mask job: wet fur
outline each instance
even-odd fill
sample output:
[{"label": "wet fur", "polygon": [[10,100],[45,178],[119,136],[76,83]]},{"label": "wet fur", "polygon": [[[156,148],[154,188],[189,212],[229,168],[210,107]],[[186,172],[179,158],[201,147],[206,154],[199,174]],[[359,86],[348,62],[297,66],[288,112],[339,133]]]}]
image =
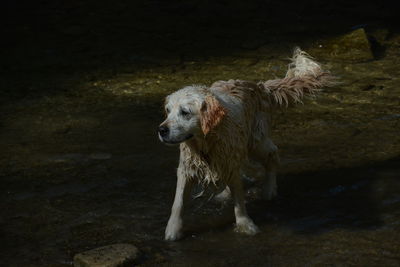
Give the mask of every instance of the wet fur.
[{"label": "wet fur", "polygon": [[[266,199],[270,199],[276,195],[276,170],[279,164],[277,148],[269,137],[269,116],[276,107],[299,103],[306,96],[314,96],[322,87],[331,85],[333,80],[331,75],[325,71],[303,51],[296,49],[285,78],[257,83],[239,80],[217,81],[209,87],[203,86],[192,86],[186,87],[174,93],[167,98],[167,105],[176,106],[185,101],[198,111],[193,114],[192,126],[188,127],[183,120],[175,120],[176,115],[170,115],[162,125],[178,126],[187,129],[194,137],[180,143],[180,160],[177,174],[178,178],[174,202],[165,234],[165,240],[175,240],[181,238],[183,223],[182,218],[184,203],[188,200],[193,183],[198,182],[211,185],[220,189],[228,188],[232,195],[235,207],[236,231],[252,235],[260,231],[248,215],[245,206],[240,173],[245,172],[251,161],[260,163],[266,170],[264,179],[263,194]],[[197,118],[200,125],[196,127],[193,123]],[[178,132],[178,137],[187,134]]]}]

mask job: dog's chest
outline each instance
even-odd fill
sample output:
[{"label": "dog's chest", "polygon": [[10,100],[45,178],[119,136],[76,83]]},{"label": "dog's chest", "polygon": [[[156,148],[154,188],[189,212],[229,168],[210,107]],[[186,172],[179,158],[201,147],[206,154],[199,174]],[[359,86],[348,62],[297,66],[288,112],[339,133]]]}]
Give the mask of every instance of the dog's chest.
[{"label": "dog's chest", "polygon": [[193,177],[203,183],[211,183],[215,185],[226,181],[232,174],[232,168],[229,164],[229,160],[224,160],[218,157],[212,157],[213,155],[201,153],[203,154],[191,155],[184,160],[183,165],[185,170],[189,176]]}]

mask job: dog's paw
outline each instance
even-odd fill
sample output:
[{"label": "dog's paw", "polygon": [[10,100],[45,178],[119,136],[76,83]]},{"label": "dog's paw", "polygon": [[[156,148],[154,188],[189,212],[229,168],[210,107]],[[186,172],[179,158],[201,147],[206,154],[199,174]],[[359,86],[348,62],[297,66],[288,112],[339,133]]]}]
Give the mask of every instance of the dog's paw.
[{"label": "dog's paw", "polygon": [[170,219],[168,222],[165,232],[165,240],[170,241],[175,241],[181,239],[183,234],[182,231],[182,220],[180,219]]},{"label": "dog's paw", "polygon": [[231,198],[231,192],[229,188],[230,187],[226,187],[225,189],[214,197],[215,200],[219,202],[225,202],[230,200]]},{"label": "dog's paw", "polygon": [[259,228],[258,228],[250,218],[243,218],[239,220],[236,222],[235,232],[239,233],[243,233],[249,235],[254,235],[260,232]]}]

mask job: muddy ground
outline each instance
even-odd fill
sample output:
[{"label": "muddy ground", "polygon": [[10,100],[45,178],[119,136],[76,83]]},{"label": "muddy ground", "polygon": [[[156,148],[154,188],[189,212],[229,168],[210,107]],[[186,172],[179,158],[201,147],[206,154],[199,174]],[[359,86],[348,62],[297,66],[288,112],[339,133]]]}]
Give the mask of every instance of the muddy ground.
[{"label": "muddy ground", "polygon": [[[400,266],[400,42],[400,36],[391,8],[378,4],[350,4],[340,0],[333,4],[308,1],[299,7],[276,1],[247,4],[240,2],[138,2],[120,1],[113,3],[87,0],[76,2],[8,2],[4,4],[7,22],[3,26],[2,73],[0,107],[1,251],[1,261],[4,266],[69,266],[75,253],[104,245],[124,242],[134,244],[143,252],[137,264],[149,266]],[[178,243],[163,242],[163,234],[173,197],[178,153],[177,148],[166,147],[157,140],[156,128],[163,118],[162,105],[164,96],[188,84],[209,84],[217,80],[234,78],[258,81],[284,76],[292,49],[297,45],[317,56],[321,63],[339,78],[340,84],[322,91],[317,99],[310,99],[298,107],[275,111],[273,137],[279,148],[282,161],[279,177],[279,197],[273,201],[265,202],[249,197],[248,206],[250,214],[262,231],[258,236],[248,237],[233,233],[233,208],[228,204],[195,202],[187,214],[186,238]],[[348,48],[361,52],[354,58],[344,51],[331,49],[347,45],[348,34],[359,29],[370,46],[350,44]]]}]

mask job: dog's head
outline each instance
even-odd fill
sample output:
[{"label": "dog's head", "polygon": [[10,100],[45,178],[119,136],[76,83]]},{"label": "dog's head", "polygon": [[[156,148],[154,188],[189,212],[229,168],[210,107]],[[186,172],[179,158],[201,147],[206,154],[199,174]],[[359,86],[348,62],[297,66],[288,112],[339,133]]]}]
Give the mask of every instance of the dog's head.
[{"label": "dog's head", "polygon": [[215,128],[222,120],[226,113],[225,109],[214,96],[209,93],[203,88],[199,86],[188,86],[170,95],[166,99],[165,104],[166,120],[159,125],[158,134],[161,141],[167,144],[178,144],[183,142],[192,138],[202,138]]}]

